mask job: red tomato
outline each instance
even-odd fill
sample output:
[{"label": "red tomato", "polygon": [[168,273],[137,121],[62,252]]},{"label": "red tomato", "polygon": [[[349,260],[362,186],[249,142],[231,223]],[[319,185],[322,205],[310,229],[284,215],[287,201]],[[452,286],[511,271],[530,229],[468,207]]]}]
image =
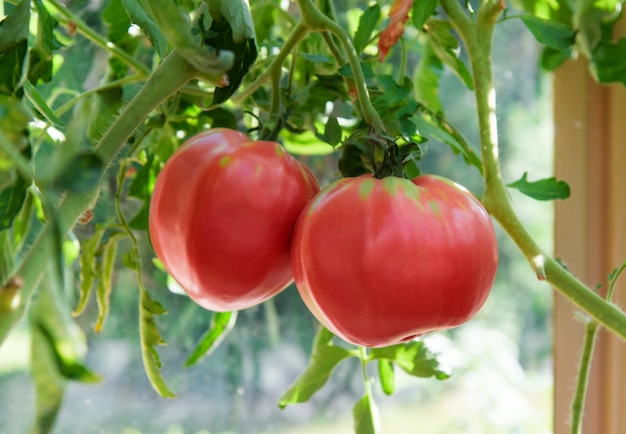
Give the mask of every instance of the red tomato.
[{"label": "red tomato", "polygon": [[241,310],[264,301],[281,291],[293,280],[290,263],[290,244],[296,220],[309,199],[319,191],[317,182],[309,170],[292,157],[276,142],[250,140],[244,133],[226,129],[214,129],[190,138],[167,162],[157,178],[150,206],[149,229],[155,252],[166,268],[195,302],[207,309],[217,311]]},{"label": "red tomato", "polygon": [[486,300],[495,277],[498,258],[496,237],[490,217],[478,200],[462,187],[441,177],[427,175],[418,177],[411,181],[395,177],[378,179],[365,175],[360,177],[339,179],[320,192],[304,209],[297,223],[292,244],[292,266],[296,285],[305,303],[320,322],[337,335],[350,343],[371,347],[387,346],[409,340],[426,333],[458,326],[474,316]]}]

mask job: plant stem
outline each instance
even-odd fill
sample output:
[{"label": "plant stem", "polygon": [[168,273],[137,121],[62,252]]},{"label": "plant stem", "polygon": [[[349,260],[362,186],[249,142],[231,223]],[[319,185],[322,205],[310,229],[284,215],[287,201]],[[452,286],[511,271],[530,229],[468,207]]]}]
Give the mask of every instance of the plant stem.
[{"label": "plant stem", "polygon": [[[0,345],[23,315],[31,295],[49,266],[51,258],[56,258],[57,254],[54,250],[55,240],[66,235],[84,211],[92,207],[97,199],[100,186],[84,193],[67,192],[59,202],[56,214],[60,217],[56,224],[48,222],[40,232],[13,275],[23,283],[20,295],[20,302],[14,309],[7,312],[0,312]],[[181,88],[196,75],[196,71],[174,50],[157,68],[137,95],[129,103],[105,133],[95,150],[105,163],[101,179],[105,176],[106,170],[132,133],[159,104]]]},{"label": "plant stem", "polygon": [[[272,61],[268,68],[240,93],[230,99],[236,104],[250,97],[255,91],[269,80],[276,74],[280,74],[282,66],[286,58],[297,45],[306,35],[308,31],[306,27],[303,23],[298,23],[295,27],[279,52]],[[274,97],[272,94],[272,104],[275,104]]]},{"label": "plant stem", "polygon": [[626,314],[611,302],[602,298],[554,260],[539,247],[519,219],[513,208],[500,171],[496,114],[496,101],[493,75],[492,44],[495,23],[505,6],[504,2],[489,0],[483,2],[478,10],[475,22],[471,20],[456,0],[441,0],[442,5],[452,24],[465,44],[470,61],[474,84],[477,107],[485,191],[482,200],[488,212],[496,219],[526,257],[539,280],[545,280],[599,323],[626,340]]},{"label": "plant stem", "polygon": [[132,68],[139,74],[145,78],[150,75],[150,71],[146,66],[139,62],[126,52],[111,42],[106,40],[100,35],[92,29],[78,16],[57,0],[46,0],[52,6],[70,22],[76,26],[77,31],[99,47],[109,52]]},{"label": "plant stem", "polygon": [[359,57],[351,41],[351,37],[342,26],[325,15],[315,6],[311,0],[297,0],[302,16],[302,22],[312,31],[324,32],[328,31],[336,36],[343,48],[354,77],[355,90],[358,96],[358,100],[365,122],[375,130],[381,132],[385,131],[384,125],[379,115],[372,105],[367,88],[364,74],[361,66]]},{"label": "plant stem", "polygon": [[581,434],[582,430],[582,426],[583,412],[585,401],[592,358],[599,326],[598,322],[590,319],[585,326],[585,334],[583,350],[577,378],[577,385],[574,399],[571,406],[572,414],[571,434]]}]

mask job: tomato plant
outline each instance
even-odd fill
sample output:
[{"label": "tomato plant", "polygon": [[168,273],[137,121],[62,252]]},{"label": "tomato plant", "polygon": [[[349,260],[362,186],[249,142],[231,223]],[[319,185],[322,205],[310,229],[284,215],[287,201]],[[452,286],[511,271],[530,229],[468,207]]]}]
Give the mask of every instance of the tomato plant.
[{"label": "tomato plant", "polygon": [[156,181],[150,208],[150,233],[155,251],[165,267],[180,284],[191,298],[206,309],[217,311],[241,310],[265,301],[282,290],[293,280],[289,259],[291,237],[297,217],[310,198],[319,190],[317,182],[309,170],[288,154],[278,143],[269,141],[252,141],[243,133],[227,129],[212,129],[191,138],[168,160]]},{"label": "tomato plant", "polygon": [[[195,302],[212,311],[199,319],[206,329],[186,365],[194,364],[219,344],[234,326],[236,311],[268,300],[263,310],[249,309],[250,317],[262,311],[269,330],[280,329],[271,297],[287,285],[294,275],[306,304],[325,327],[317,327],[309,365],[280,400],[281,407],[307,400],[328,381],[339,362],[356,357],[362,366],[364,395],[353,408],[357,433],[379,433],[368,364],[376,361],[383,393],[392,393],[395,366],[416,377],[449,378],[448,372],[420,335],[463,323],[476,313],[486,298],[498,263],[491,219],[499,224],[530,265],[533,277],[546,282],[588,316],[588,331],[572,415],[574,432],[582,417],[588,367],[596,331],[601,327],[626,340],[626,313],[609,296],[622,267],[609,278],[610,293],[605,298],[541,248],[514,207],[510,188],[539,200],[567,199],[570,186],[552,177],[529,182],[534,175],[501,165],[499,141],[498,115],[504,104],[495,100],[507,86],[494,72],[494,32],[516,23],[542,46],[541,67],[552,71],[574,56],[588,61],[591,81],[626,83],[626,39],[614,36],[624,0],[602,2],[522,1],[395,0],[391,2],[352,0],[179,0],[111,0],[92,2],[73,0],[0,0],[0,345],[20,323],[29,325],[36,395],[35,432],[50,432],[69,381],[99,381],[86,366],[82,333],[101,333],[117,297],[135,297],[140,354],[150,385],[162,396],[173,397],[162,374],[158,346],[165,342],[159,330],[168,319],[181,329],[179,336],[195,336],[184,321],[160,316],[171,310],[176,315],[197,307],[167,290],[167,272],[152,266],[156,255]],[[446,155],[447,173],[468,170],[480,181],[481,201],[439,177],[416,175],[433,161],[431,155]],[[314,175],[287,153],[321,157],[324,184],[343,176],[306,204],[319,191]],[[227,368],[241,366],[250,349],[234,349]],[[466,112],[472,119],[459,128],[453,112]],[[131,291],[119,291],[129,273],[135,277]],[[92,298],[98,312],[92,328],[88,325]],[[313,316],[301,319],[313,336]],[[450,102],[442,97],[445,87],[456,93]],[[334,344],[335,334],[356,345]],[[604,195],[616,211],[612,193]],[[445,174],[441,166],[427,173]],[[388,165],[394,159],[408,166]]]},{"label": "tomato plant", "polygon": [[495,232],[489,216],[480,203],[466,190],[451,181],[432,175],[419,176],[412,181],[395,177],[379,179],[364,175],[356,178],[343,178],[325,188],[303,211],[294,236],[292,259],[296,284],[304,300],[316,317],[333,332],[351,343],[372,347],[386,346],[408,341],[429,332],[457,326],[467,321],[481,308],[489,293],[495,277],[498,254]]}]

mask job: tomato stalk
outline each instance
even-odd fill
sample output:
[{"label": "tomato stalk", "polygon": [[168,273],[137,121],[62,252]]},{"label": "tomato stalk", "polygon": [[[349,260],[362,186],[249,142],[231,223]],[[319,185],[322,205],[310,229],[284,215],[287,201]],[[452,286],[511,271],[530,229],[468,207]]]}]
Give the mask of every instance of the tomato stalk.
[{"label": "tomato stalk", "polygon": [[471,19],[456,0],[441,0],[441,5],[466,46],[473,77],[477,107],[485,190],[482,202],[491,215],[496,219],[526,257],[536,274],[538,279],[546,281],[599,323],[626,340],[626,314],[615,305],[601,297],[543,251],[534,240],[519,219],[512,206],[505,183],[502,178],[499,163],[496,116],[496,97],[493,74],[492,49],[493,33],[496,21],[506,6],[503,0],[489,0],[482,2],[477,12],[475,22]]}]

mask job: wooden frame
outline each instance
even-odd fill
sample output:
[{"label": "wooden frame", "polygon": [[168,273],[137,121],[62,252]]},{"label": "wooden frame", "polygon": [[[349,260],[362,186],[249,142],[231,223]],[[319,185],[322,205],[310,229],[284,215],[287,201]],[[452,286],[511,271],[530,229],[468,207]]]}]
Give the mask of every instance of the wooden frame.
[{"label": "wooden frame", "polygon": [[[571,199],[557,202],[555,209],[555,254],[565,262],[569,268],[591,287],[602,283],[606,289],[607,274],[626,259],[626,86],[599,86],[588,73],[587,61],[569,62],[557,71],[554,77],[555,151],[555,176],[568,182],[572,189]],[[626,434],[626,343],[602,330],[599,335],[594,356],[586,405],[583,433],[596,434]],[[554,434],[570,434],[570,410],[583,340],[583,323],[576,315],[577,309],[560,294],[556,294],[554,313],[554,375]],[[614,302],[626,308],[626,277],[621,277],[615,291]],[[622,20],[621,33],[626,34],[626,23]]]}]

